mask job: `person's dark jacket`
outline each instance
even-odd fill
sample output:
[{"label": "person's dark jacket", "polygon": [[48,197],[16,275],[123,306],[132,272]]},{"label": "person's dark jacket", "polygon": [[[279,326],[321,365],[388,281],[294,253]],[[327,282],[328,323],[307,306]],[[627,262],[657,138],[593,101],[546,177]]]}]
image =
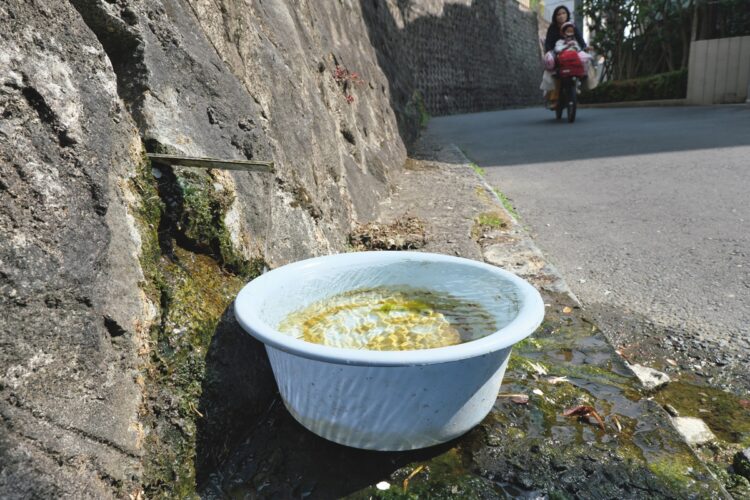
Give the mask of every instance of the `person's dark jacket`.
[{"label": "person's dark jacket", "polygon": [[[562,38],[563,38],[556,23],[553,22],[549,27],[546,35],[545,44],[545,53],[554,49],[556,42]],[[577,27],[575,29],[575,37],[581,49],[582,50],[586,49],[587,45]]]}]

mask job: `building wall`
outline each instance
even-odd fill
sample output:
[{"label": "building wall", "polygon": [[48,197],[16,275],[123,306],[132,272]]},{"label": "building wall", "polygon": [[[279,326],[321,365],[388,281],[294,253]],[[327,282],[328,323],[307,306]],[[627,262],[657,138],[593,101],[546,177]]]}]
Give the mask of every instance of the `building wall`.
[{"label": "building wall", "polygon": [[750,36],[695,41],[691,43],[688,76],[687,100],[693,104],[716,104],[745,102],[749,98],[748,89],[750,82]]}]

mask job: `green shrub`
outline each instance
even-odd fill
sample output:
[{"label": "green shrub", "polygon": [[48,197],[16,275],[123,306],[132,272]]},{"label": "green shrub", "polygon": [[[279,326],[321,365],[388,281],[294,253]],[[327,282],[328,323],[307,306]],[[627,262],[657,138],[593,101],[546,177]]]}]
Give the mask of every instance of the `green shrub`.
[{"label": "green shrub", "polygon": [[686,97],[687,89],[687,69],[628,80],[608,81],[601,84],[596,89],[584,91],[579,98],[582,103],[601,103],[650,100],[677,99]]}]

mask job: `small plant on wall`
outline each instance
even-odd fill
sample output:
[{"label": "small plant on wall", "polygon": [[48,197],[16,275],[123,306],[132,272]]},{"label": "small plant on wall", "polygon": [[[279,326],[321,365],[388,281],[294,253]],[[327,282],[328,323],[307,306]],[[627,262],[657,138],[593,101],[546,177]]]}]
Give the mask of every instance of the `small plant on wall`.
[{"label": "small plant on wall", "polygon": [[353,103],[355,99],[352,91],[353,91],[355,85],[362,85],[366,83],[357,72],[351,72],[343,66],[336,65],[333,75],[335,81],[343,91],[346,100],[349,104]]}]

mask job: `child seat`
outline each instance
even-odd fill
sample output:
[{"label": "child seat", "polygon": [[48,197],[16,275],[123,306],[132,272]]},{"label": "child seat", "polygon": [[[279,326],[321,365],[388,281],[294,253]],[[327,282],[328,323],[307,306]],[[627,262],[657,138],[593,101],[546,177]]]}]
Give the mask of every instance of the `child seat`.
[{"label": "child seat", "polygon": [[572,50],[565,50],[558,55],[558,75],[561,77],[582,77],[586,74],[584,66],[578,53]]}]

